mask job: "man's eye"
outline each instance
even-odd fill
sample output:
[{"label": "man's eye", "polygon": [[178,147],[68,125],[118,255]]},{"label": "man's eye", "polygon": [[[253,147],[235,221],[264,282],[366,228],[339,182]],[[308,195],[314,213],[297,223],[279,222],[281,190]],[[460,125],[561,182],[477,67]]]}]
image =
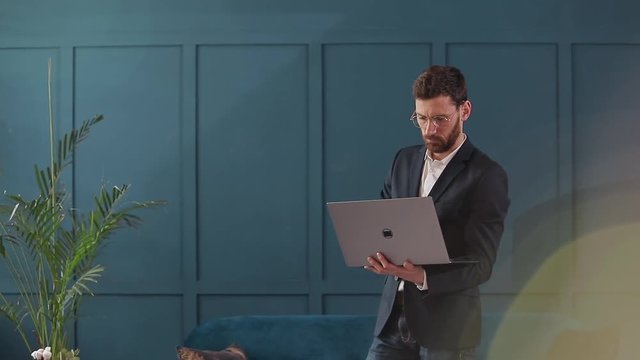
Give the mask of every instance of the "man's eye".
[{"label": "man's eye", "polygon": [[432,118],[434,122],[440,123],[445,122],[448,120],[447,117],[443,116],[435,116]]}]

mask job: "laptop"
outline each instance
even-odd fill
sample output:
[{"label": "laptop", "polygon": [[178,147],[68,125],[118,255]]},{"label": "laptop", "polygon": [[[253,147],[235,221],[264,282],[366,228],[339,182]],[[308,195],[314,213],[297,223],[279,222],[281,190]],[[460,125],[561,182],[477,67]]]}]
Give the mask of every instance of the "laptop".
[{"label": "laptop", "polygon": [[392,263],[400,265],[407,259],[416,265],[462,263],[472,263],[477,261],[469,258],[451,259],[448,254],[438,220],[432,197],[415,197],[375,200],[330,202],[326,204],[347,266],[358,267],[369,265],[366,258],[381,251]]}]

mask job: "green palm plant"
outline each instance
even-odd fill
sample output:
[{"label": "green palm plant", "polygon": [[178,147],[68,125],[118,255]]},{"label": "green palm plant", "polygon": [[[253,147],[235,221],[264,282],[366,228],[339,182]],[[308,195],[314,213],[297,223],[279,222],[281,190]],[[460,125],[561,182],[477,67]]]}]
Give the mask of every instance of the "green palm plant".
[{"label": "green palm plant", "polygon": [[[57,141],[57,148],[54,148],[51,91],[51,61],[49,61],[49,106],[50,164],[45,170],[35,166],[35,175],[39,193],[31,200],[18,195],[5,195],[0,210],[0,257],[4,259],[18,292],[18,301],[13,302],[0,292],[0,312],[15,324],[17,330],[29,350],[50,345],[54,360],[79,359],[77,350],[70,350],[69,327],[85,294],[93,295],[89,286],[96,283],[104,270],[103,266],[94,263],[103,242],[117,229],[134,226],[142,220],[134,214],[136,210],[162,204],[156,201],[124,203],[124,198],[130,186],[125,185],[108,189],[103,186],[94,198],[94,209],[84,214],[70,207],[69,194],[62,188],[60,180],[64,171],[73,161],[73,156],[79,143],[86,139],[92,127],[104,120],[101,114],[83,122],[80,127],[69,132]],[[33,326],[36,338],[31,337],[26,328],[29,323]]]}]

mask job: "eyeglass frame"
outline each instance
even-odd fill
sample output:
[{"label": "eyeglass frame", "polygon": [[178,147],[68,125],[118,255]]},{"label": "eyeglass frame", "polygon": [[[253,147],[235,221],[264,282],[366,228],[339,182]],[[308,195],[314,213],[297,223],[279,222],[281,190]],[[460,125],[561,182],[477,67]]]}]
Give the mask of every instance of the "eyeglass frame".
[{"label": "eyeglass frame", "polygon": [[[415,110],[410,117],[411,123],[416,127],[422,129],[428,127],[430,123],[434,124],[438,128],[442,127],[444,123],[445,124],[450,122],[454,114],[454,112],[448,115],[441,115],[427,116],[419,115]],[[424,116],[425,120],[424,126],[420,126],[420,121],[417,116]],[[459,107],[455,112],[460,113]],[[433,120],[436,118],[441,118],[438,120]]]}]

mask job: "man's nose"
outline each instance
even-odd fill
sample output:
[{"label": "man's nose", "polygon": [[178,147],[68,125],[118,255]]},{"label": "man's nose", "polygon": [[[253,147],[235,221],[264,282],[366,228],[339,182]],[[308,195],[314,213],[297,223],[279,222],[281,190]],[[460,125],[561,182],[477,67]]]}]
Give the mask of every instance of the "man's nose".
[{"label": "man's nose", "polygon": [[428,135],[431,134],[433,134],[437,132],[437,126],[431,121],[430,120],[425,128],[423,128],[423,132]]}]

